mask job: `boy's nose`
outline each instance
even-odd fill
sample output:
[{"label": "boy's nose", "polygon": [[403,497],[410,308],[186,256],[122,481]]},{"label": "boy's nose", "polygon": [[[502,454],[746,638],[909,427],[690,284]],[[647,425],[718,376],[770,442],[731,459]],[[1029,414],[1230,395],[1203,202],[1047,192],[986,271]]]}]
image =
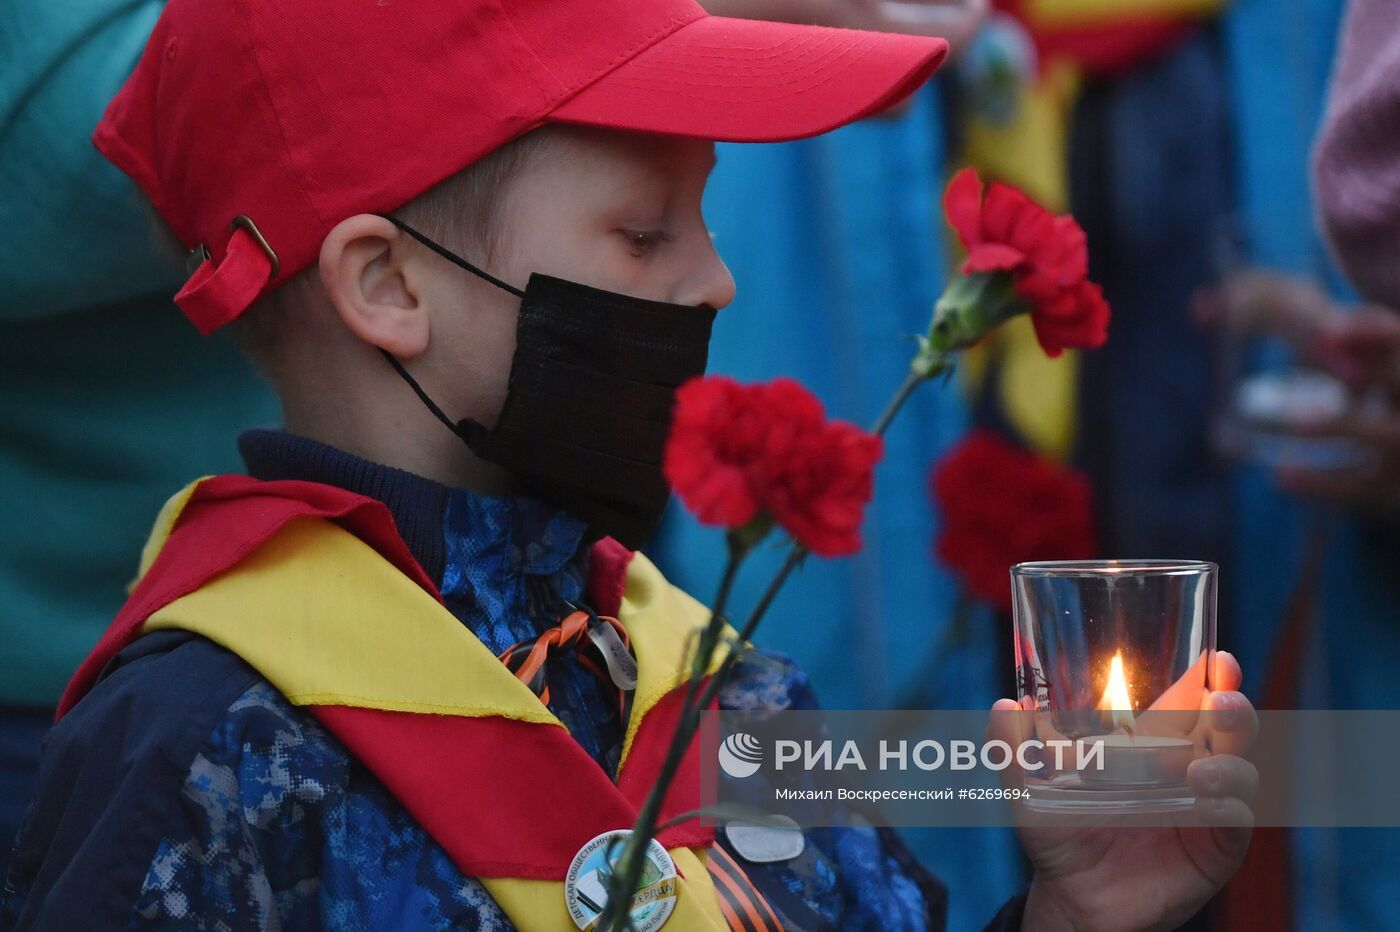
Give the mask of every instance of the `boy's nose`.
[{"label": "boy's nose", "polygon": [[736,285],[732,275],[724,262],[712,247],[708,247],[699,266],[683,283],[676,298],[676,303],[688,305],[708,305],[718,310],[728,305],[735,297]]}]

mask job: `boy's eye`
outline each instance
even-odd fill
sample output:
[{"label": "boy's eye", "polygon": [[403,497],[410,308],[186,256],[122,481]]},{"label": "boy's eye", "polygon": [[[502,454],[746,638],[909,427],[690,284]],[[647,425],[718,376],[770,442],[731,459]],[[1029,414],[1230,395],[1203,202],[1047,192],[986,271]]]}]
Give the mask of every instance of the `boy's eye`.
[{"label": "boy's eye", "polygon": [[621,230],[633,255],[640,257],[647,254],[663,243],[671,241],[672,237],[663,230]]}]

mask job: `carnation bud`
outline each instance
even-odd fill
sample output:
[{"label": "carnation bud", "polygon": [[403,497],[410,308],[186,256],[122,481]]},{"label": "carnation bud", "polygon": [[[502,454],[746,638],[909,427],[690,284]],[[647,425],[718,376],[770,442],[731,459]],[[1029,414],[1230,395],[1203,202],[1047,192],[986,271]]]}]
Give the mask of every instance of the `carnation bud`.
[{"label": "carnation bud", "polygon": [[768,535],[775,525],[774,517],[765,512],[760,511],[754,518],[747,523],[730,531],[727,536],[728,544],[731,554],[738,556],[744,555],[759,543]]},{"label": "carnation bud", "polygon": [[928,335],[919,339],[920,350],[913,363],[913,370],[923,378],[930,378],[948,367],[951,354],[975,345],[988,333],[1014,316],[1028,312],[1031,307],[1016,295],[1012,275],[1005,273],[956,274],[935,305],[933,320]]}]

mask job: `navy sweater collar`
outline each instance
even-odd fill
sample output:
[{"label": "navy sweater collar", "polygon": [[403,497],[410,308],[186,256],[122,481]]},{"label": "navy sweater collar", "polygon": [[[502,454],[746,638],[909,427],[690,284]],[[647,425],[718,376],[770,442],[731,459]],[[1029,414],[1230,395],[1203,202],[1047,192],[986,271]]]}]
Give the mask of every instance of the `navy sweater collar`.
[{"label": "navy sweater collar", "polygon": [[385,503],[410,551],[436,585],[441,587],[452,550],[473,551],[454,555],[460,558],[508,544],[505,563],[526,574],[554,574],[581,549],[584,524],[534,498],[479,495],[365,459],[288,431],[252,430],[238,437],[238,447],[253,479],[271,480],[290,479],[329,484]]}]

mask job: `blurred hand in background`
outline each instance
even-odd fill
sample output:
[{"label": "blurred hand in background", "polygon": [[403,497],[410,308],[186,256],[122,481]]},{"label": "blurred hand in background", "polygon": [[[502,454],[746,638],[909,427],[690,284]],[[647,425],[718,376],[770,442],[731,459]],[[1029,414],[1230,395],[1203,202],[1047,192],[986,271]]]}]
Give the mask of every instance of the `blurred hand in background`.
[{"label": "blurred hand in background", "polygon": [[1341,506],[1400,517],[1400,313],[1377,305],[1348,308],[1338,304],[1314,281],[1251,268],[1230,277],[1219,285],[1197,295],[1194,310],[1199,322],[1247,337],[1276,337],[1293,347],[1301,362],[1331,375],[1349,386],[1358,401],[1341,417],[1295,424],[1290,430],[1295,436],[1347,440],[1369,452],[1364,465],[1337,469],[1316,469],[1288,466],[1278,469],[1277,479],[1285,490]]}]

